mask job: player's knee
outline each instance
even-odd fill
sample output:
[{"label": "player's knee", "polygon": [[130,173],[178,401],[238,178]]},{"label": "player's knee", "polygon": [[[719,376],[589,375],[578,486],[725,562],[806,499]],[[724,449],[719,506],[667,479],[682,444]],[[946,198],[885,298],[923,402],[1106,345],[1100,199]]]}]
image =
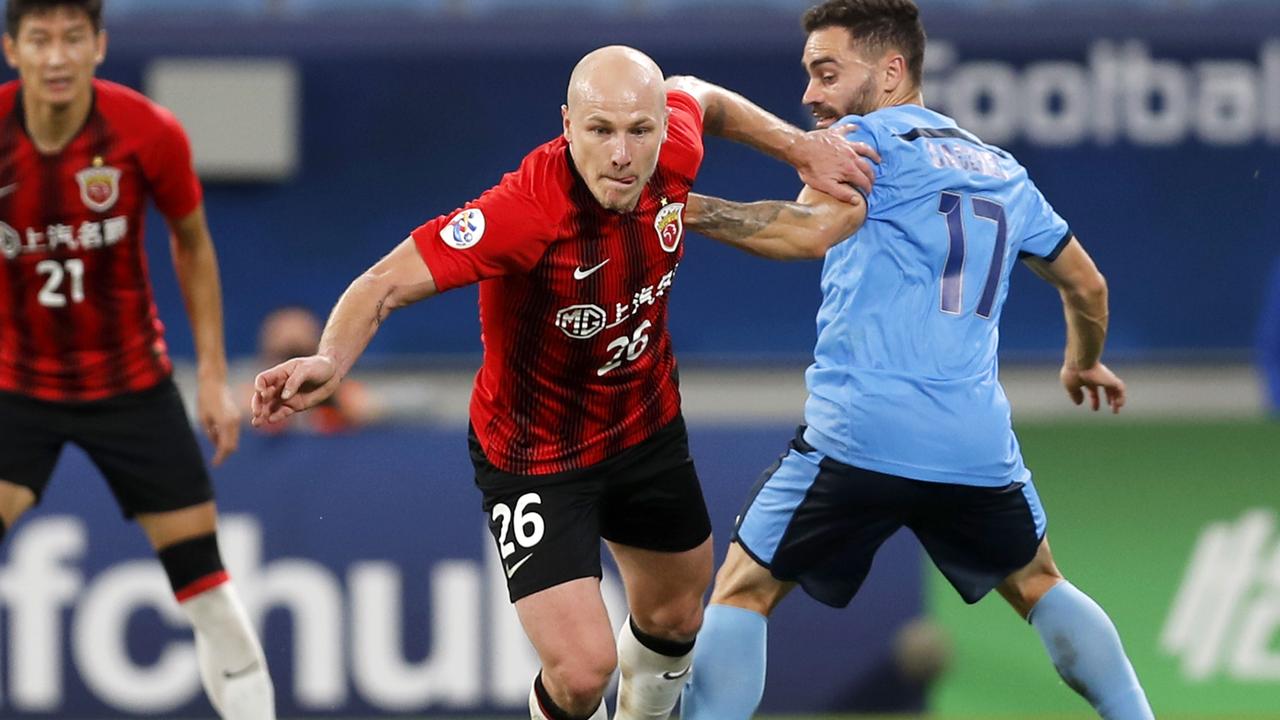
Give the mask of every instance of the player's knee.
[{"label": "player's knee", "polygon": [[211,533],[170,545],[159,550],[158,555],[177,599],[181,602],[219,585],[227,580],[215,534]]},{"label": "player's knee", "polygon": [[667,640],[687,641],[694,638],[701,626],[703,612],[702,591],[695,595],[691,593],[686,597],[676,599],[648,612],[640,613],[633,612],[633,617],[637,626],[645,633]]},{"label": "player's knee", "polygon": [[617,665],[616,653],[611,644],[608,651],[600,649],[578,653],[572,658],[544,667],[543,672],[544,680],[553,691],[553,698],[569,712],[582,713],[593,711],[603,696]]},{"label": "player's knee", "polygon": [[730,554],[718,573],[710,602],[714,604],[727,605],[744,609],[768,616],[786,593],[786,587],[772,578],[771,574],[735,545],[731,547]]},{"label": "player's knee", "polygon": [[1000,588],[1002,595],[1024,618],[1046,593],[1065,579],[1055,566],[1050,565],[1045,567],[1036,567],[1034,571],[1021,573],[1007,580]]},{"label": "player's knee", "polygon": [[770,614],[775,604],[770,594],[760,589],[731,584],[722,586],[718,582],[710,600],[711,604],[733,606],[767,616]]}]

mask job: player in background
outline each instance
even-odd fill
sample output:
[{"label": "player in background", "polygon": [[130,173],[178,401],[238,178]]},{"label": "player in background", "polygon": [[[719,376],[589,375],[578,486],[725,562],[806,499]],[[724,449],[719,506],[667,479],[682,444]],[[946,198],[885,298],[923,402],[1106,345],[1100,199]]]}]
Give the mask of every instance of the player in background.
[{"label": "player in background", "polygon": [[[804,64],[811,77],[803,99],[823,127],[846,115],[857,126],[850,136],[873,146],[883,156],[867,202],[841,208],[807,189],[798,201],[743,204],[691,195],[686,221],[691,229],[751,252],[780,259],[825,256],[814,362],[807,371],[806,419],[787,450],[753,487],[713,591],[681,712],[685,720],[732,720],[751,717],[764,690],[766,618],[797,583],[822,603],[843,608],[857,592],[882,542],[905,524],[967,603],[975,603],[994,587],[1039,634],[1061,677],[1106,719],[1143,720],[1154,717],[1114,626],[1101,607],[1063,578],[1050,553],[1044,513],[1011,426],[1010,407],[997,378],[997,329],[1013,264],[1019,259],[1061,292],[1067,323],[1066,352],[1060,378],[1072,402],[1121,411],[1126,387],[1101,361],[1108,316],[1106,283],[1091,259],[1014,158],[924,107],[920,88],[925,36],[912,0],[830,0],[806,12]],[[804,224],[845,225],[853,237],[829,248],[825,238],[806,238]]]},{"label": "player in background", "polygon": [[0,438],[0,536],[40,499],[64,443],[80,445],[103,473],[125,516],[136,519],[156,551],[184,613],[194,627],[201,674],[210,701],[223,717],[236,720],[274,719],[273,690],[259,643],[224,569],[216,540],[216,512],[210,480],[176,387],[152,296],[143,244],[146,198],[151,196],[170,224],[173,259],[195,338],[199,380],[197,418],[215,445],[214,465],[237,448],[239,414],[228,390],[217,263],[184,130],[171,114],[129,89],[93,77],[107,50],[100,0],[7,0],[3,54],[20,79],[0,86]]},{"label": "player in background", "polygon": [[[666,82],[654,61],[630,48],[606,47],[586,55],[573,71],[563,112],[563,135],[529,153],[514,173],[462,209],[427,222],[351,285],[333,309],[315,356],[289,360],[257,376],[253,424],[273,423],[316,405],[331,395],[390,312],[449,289],[479,282],[484,359],[473,389],[469,441],[473,465],[517,614],[543,665],[530,693],[531,718],[605,718],[604,690],[616,666],[622,668],[616,719],[667,718],[687,678],[712,566],[709,520],[688,447],[667,323],[667,302],[683,251],[682,210],[702,159],[703,127],[789,161],[812,182],[853,197],[843,180],[866,183],[853,148],[833,132],[802,133],[732,93],[689,77]],[[599,589],[601,537],[607,541],[625,583],[630,613],[615,642]],[[813,157],[831,160],[827,167],[812,167]]]}]

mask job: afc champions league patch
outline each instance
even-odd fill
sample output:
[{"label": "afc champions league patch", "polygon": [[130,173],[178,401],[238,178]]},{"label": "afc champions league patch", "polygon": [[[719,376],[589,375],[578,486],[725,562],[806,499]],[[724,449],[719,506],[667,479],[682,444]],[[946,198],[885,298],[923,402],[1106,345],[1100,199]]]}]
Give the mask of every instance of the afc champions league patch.
[{"label": "afc champions league patch", "polygon": [[95,212],[102,213],[112,209],[119,197],[121,170],[103,164],[102,157],[95,157],[91,166],[74,174],[80,190],[80,196],[86,207]]},{"label": "afc champions league patch", "polygon": [[483,212],[478,208],[471,208],[460,212],[440,231],[439,236],[446,245],[459,250],[463,250],[473,247],[481,240],[485,231],[486,223]]},{"label": "afc champions league patch", "polygon": [[683,228],[682,211],[685,206],[684,203],[673,203],[667,204],[664,197],[662,207],[656,215],[654,226],[659,238],[662,249],[669,253],[676,252],[683,234]]}]

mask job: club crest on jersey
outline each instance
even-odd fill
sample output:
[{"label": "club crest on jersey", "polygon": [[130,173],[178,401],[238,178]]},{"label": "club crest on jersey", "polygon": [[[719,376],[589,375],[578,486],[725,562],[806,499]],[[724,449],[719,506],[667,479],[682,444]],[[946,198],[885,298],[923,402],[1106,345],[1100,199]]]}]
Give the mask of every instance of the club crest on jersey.
[{"label": "club crest on jersey", "polygon": [[670,203],[663,206],[656,215],[654,226],[659,238],[660,244],[664,251],[671,253],[677,250],[683,234],[682,211],[685,203]]},{"label": "club crest on jersey", "polygon": [[118,200],[121,171],[114,167],[103,165],[101,158],[95,158],[93,165],[76,173],[75,177],[79,186],[81,199],[90,210],[101,213],[110,210]]},{"label": "club crest on jersey", "polygon": [[474,246],[482,239],[486,225],[484,214],[479,208],[471,208],[458,213],[439,233],[442,240],[446,245],[459,250],[464,250]]},{"label": "club crest on jersey", "polygon": [[593,304],[582,304],[565,307],[556,313],[556,325],[568,336],[575,339],[588,339],[599,333],[606,326],[607,316],[603,309]]}]

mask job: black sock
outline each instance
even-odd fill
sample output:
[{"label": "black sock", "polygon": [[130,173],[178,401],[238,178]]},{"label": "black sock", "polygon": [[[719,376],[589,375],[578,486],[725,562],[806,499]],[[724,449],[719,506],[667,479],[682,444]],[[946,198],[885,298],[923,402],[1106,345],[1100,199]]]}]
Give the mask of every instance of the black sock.
[{"label": "black sock", "polygon": [[669,657],[677,658],[685,656],[693,649],[695,641],[691,640],[686,642],[664,639],[646,633],[637,626],[632,617],[630,623],[631,629],[636,638],[643,646],[656,653]]},{"label": "black sock", "polygon": [[538,701],[544,714],[551,720],[588,720],[594,712],[586,716],[576,717],[559,707],[550,696],[546,689],[540,671],[534,682],[534,690]]},{"label": "black sock", "polygon": [[3,518],[0,518],[0,542],[2,542],[6,534],[7,528],[6,524]]},{"label": "black sock", "polygon": [[215,533],[210,533],[173,544],[160,550],[158,556],[169,580],[175,594],[180,602],[226,581],[226,574],[222,563]]}]

